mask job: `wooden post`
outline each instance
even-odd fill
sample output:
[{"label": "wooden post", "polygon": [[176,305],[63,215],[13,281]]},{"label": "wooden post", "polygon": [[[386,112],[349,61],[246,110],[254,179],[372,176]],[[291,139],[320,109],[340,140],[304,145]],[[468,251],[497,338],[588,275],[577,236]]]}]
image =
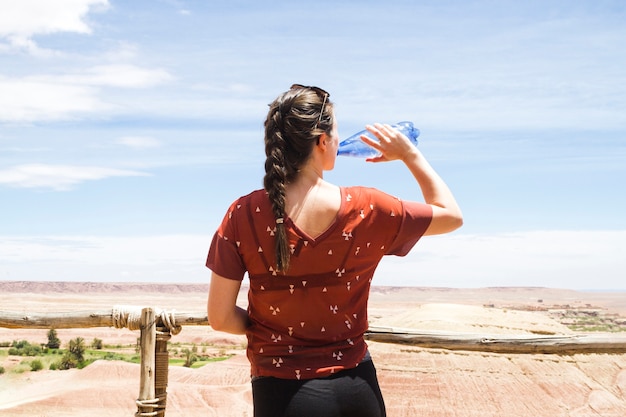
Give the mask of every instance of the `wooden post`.
[{"label": "wooden post", "polygon": [[138,410],[135,416],[147,417],[158,415],[154,409],[159,399],[155,399],[155,356],[156,330],[155,313],[152,308],[143,308],[141,317],[140,338],[141,361],[140,386],[139,396],[137,402]]},{"label": "wooden post", "polygon": [[157,417],[164,417],[165,415],[167,400],[167,395],[168,375],[169,361],[168,342],[171,338],[171,334],[168,328],[158,326],[157,331],[155,351],[155,396],[158,401]]}]

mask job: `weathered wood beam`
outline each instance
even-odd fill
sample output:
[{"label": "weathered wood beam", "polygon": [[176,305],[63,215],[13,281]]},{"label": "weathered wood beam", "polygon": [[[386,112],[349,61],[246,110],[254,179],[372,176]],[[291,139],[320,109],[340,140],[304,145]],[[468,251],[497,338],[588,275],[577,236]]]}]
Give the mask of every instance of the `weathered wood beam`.
[{"label": "weathered wood beam", "polygon": [[[595,334],[551,335],[488,335],[484,334],[429,332],[410,329],[370,326],[365,335],[366,339],[371,341],[410,345],[419,347],[457,350],[482,351],[500,353],[546,353],[563,354],[586,353],[626,353],[626,334]],[[36,313],[30,314],[0,311],[0,327],[15,329],[57,329],[103,327],[116,327],[115,310],[111,309],[99,311],[77,311],[61,313]],[[174,317],[177,326],[200,325],[209,325],[206,314],[195,312],[177,312],[169,313]]]},{"label": "weathered wood beam", "polygon": [[[48,329],[52,328],[57,329],[80,328],[105,327],[115,327],[114,308],[109,310],[91,311],[54,312],[44,313],[20,313],[0,310],[0,327],[14,329]],[[176,311],[174,315],[177,325],[187,326],[188,325],[208,325],[208,319],[206,314],[191,312],[180,312]]]},{"label": "weathered wood beam", "polygon": [[410,345],[429,348],[438,348],[454,350],[484,351],[498,353],[546,353],[563,354],[586,353],[626,353],[626,335],[618,334],[613,335],[599,334],[547,335],[488,335],[482,334],[460,333],[425,332],[409,329],[389,328],[372,326],[366,333],[365,338],[372,341]]}]

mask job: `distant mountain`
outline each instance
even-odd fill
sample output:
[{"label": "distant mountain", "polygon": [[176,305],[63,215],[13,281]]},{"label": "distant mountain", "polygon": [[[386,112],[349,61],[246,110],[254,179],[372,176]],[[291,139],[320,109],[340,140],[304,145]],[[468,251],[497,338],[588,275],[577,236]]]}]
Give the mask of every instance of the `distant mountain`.
[{"label": "distant mountain", "polygon": [[0,293],[34,293],[38,294],[45,293],[115,293],[119,292],[130,293],[134,292],[141,293],[189,293],[208,292],[209,283],[203,284],[173,283],[137,283],[115,282],[88,282],[54,281],[0,281]]}]

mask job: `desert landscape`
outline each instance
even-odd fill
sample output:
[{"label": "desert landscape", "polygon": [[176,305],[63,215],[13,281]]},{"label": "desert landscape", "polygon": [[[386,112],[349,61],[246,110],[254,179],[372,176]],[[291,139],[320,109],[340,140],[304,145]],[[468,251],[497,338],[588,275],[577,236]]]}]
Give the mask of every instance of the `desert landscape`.
[{"label": "desert landscape", "polygon": [[[371,341],[367,342],[376,363],[389,417],[424,416],[598,417],[623,417],[626,413],[626,350],[549,353],[498,352],[422,346],[418,344]],[[618,292],[588,292],[543,288],[487,288],[465,289],[419,287],[373,287],[370,302],[370,322],[372,327],[411,329],[428,334],[478,335],[487,339],[502,336],[569,336],[581,334],[600,335],[626,347],[626,294]],[[1,347],[0,355],[0,417],[23,417],[133,416],[137,410],[140,365],[115,359],[97,360],[82,369],[32,371],[24,364],[29,358],[8,354],[7,347]],[[185,346],[196,346],[205,356],[223,359],[195,367],[170,365],[168,371],[166,417],[214,416],[229,417],[252,416],[248,362],[245,356],[245,338],[213,331],[208,325],[187,325],[169,341],[170,358],[177,357]],[[180,284],[33,282],[0,282],[0,318],[8,312],[25,316],[107,310],[117,305],[152,307],[204,315],[208,285]],[[132,350],[137,343],[138,331],[108,327],[57,329],[63,348],[72,338],[101,339],[106,349]],[[0,328],[0,343],[26,340],[35,344],[46,344],[48,329]],[[240,297],[240,305],[246,305],[245,288]]]}]

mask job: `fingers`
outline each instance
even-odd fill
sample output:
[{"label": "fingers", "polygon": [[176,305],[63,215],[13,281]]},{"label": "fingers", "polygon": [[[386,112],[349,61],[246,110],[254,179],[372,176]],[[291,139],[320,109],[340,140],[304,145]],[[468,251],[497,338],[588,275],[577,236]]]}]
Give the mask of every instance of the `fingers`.
[{"label": "fingers", "polygon": [[382,140],[389,141],[390,136],[393,134],[394,130],[390,125],[386,124],[375,123],[372,125],[366,125],[366,129],[370,132],[380,141]]},{"label": "fingers", "polygon": [[398,135],[401,135],[401,133],[388,124],[375,123],[374,125],[366,125],[366,129],[376,138],[381,146],[383,146],[391,144],[398,139]]},{"label": "fingers", "polygon": [[369,162],[375,163],[380,162],[385,162],[390,161],[383,155],[379,155],[374,157],[369,157],[364,161]]},{"label": "fingers", "polygon": [[409,145],[408,140],[400,131],[388,124],[375,123],[372,125],[366,125],[366,129],[371,135],[371,137],[361,136],[361,139],[370,146],[376,149],[381,154],[367,159],[368,162],[384,162],[398,159],[402,159],[403,155],[407,154]]},{"label": "fingers", "polygon": [[380,162],[384,162],[389,160],[387,156],[386,157],[387,147],[390,142],[388,131],[385,126],[379,123],[375,123],[374,125],[366,125],[366,129],[377,139],[377,141],[365,135],[361,136],[361,139],[369,145],[376,149],[380,154],[372,157],[366,158],[366,162],[371,162],[375,163]]}]

